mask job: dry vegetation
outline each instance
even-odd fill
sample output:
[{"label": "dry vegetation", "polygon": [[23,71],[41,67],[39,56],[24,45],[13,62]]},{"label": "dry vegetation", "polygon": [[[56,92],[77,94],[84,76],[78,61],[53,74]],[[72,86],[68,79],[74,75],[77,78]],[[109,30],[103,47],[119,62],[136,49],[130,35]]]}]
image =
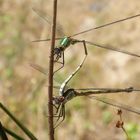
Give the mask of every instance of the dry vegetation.
[{"label": "dry vegetation", "polygon": [[[30,61],[31,62],[37,63],[47,68],[48,64],[48,50],[50,44],[45,42],[41,43],[32,43],[31,41],[36,39],[50,37],[50,26],[33,12],[32,7],[43,11],[45,17],[52,14],[52,0],[29,1],[25,0],[20,1],[18,0],[1,0],[0,3],[0,83],[0,96],[1,102],[5,104],[36,136],[40,140],[47,140],[47,118],[45,114],[47,102],[47,84],[44,82],[45,76],[29,66]],[[60,127],[56,131],[56,139],[59,140],[86,140],[125,140],[125,134],[114,126],[118,118],[116,109],[92,100],[83,97],[74,99],[66,105],[66,119]],[[88,49],[89,55],[83,68],[71,82],[68,86],[73,87],[83,88],[90,87],[126,87],[133,86],[140,89],[140,72],[139,70],[140,60],[136,58],[89,46]],[[140,0],[134,0],[73,0],[69,1],[63,0],[59,0],[58,7],[58,20],[66,34],[70,35],[86,29],[129,16],[140,13]],[[78,39],[84,39],[102,44],[106,44],[131,51],[140,54],[140,18],[136,18],[136,19],[92,32],[77,36]],[[66,63],[65,68],[57,73],[56,78],[61,84],[66,77],[74,70],[82,57],[83,51],[80,44],[78,44],[67,50],[65,55],[66,57]],[[139,120],[140,116],[124,111],[123,113],[126,126],[130,128],[128,134],[135,136],[134,140],[138,140],[140,137],[140,125]],[[128,96],[120,94],[121,95],[111,95],[107,98],[112,98],[120,102],[139,108],[140,106],[139,99],[140,95],[136,94],[130,95]],[[5,126],[16,131],[24,137],[23,133],[19,130],[11,120],[1,111],[0,112],[1,120]],[[58,94],[57,89],[54,94]],[[60,32],[57,36],[61,36]]]}]

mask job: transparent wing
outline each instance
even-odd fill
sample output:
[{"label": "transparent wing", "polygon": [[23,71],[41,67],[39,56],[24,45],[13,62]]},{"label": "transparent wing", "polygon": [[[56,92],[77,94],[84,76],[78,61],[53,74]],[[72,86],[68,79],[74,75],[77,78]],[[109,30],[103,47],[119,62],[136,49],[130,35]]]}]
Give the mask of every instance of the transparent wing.
[{"label": "transparent wing", "polygon": [[[119,103],[111,99],[100,97],[94,95],[104,94],[103,95],[111,93],[110,94],[114,93],[112,94],[121,94],[119,93],[126,94],[131,94],[135,92],[140,92],[140,89],[136,89],[132,87],[127,87],[129,88],[85,88],[81,89],[75,89],[75,92],[76,96],[85,96],[91,99],[93,99],[104,103],[109,105],[123,109],[128,111],[131,112],[138,114],[140,114],[140,110],[129,106],[121,103]],[[76,90],[77,90],[79,91],[77,92]]]},{"label": "transparent wing", "polygon": [[[38,64],[30,63],[29,65],[36,70],[42,73],[47,76],[48,76],[48,70]],[[58,79],[54,77],[53,76],[54,81],[59,85],[60,85],[60,81],[58,81]],[[61,87],[59,86],[55,86],[52,88],[58,89]]]},{"label": "transparent wing", "polygon": [[87,32],[88,32],[102,28],[110,26],[118,23],[130,20],[135,18],[140,17],[140,14],[136,14],[138,15],[135,15],[128,17],[118,20],[108,23],[106,23],[106,24],[95,27],[82,31],[78,33],[74,34],[68,37],[73,37],[78,35],[83,34]]},{"label": "transparent wing", "polygon": [[92,99],[102,102],[111,106],[126,110],[127,111],[140,115],[140,110],[136,108],[134,108],[128,105],[123,104],[115,101],[116,100],[105,98],[103,98],[95,96],[87,96],[88,98],[92,100]]},{"label": "transparent wing", "polygon": [[114,48],[115,47],[106,46],[95,43],[87,41],[85,41],[87,44],[95,46],[101,48],[113,51],[125,54],[136,57],[140,57],[140,55],[133,53],[130,52],[125,50]]},{"label": "transparent wing", "polygon": [[[41,11],[34,8],[32,8],[35,13],[40,17],[42,18],[40,19],[42,19],[46,22],[51,26],[52,24],[52,17],[48,15],[46,17],[45,13],[44,15],[42,11],[41,13]],[[64,36],[66,35],[64,34],[62,26],[57,22],[56,29],[59,34],[59,35]]]},{"label": "transparent wing", "polygon": [[33,68],[46,75],[48,75],[48,73],[47,69],[46,69],[39,65],[38,64],[30,63],[30,66]]},{"label": "transparent wing", "polygon": [[[52,39],[48,38],[50,39],[40,39],[32,41],[33,42],[41,42],[46,41],[50,41]],[[55,40],[59,40],[63,38],[55,38]]]},{"label": "transparent wing", "polygon": [[[85,41],[86,43],[87,44],[95,46],[101,48],[109,50],[116,52],[122,53],[125,54],[136,57],[140,57],[140,55],[130,52],[125,50],[112,47],[108,46],[102,45],[88,41]],[[39,42],[44,41],[48,41],[51,39],[38,39],[40,40],[35,40],[32,42]],[[56,38],[56,40],[62,39],[60,38]]]}]

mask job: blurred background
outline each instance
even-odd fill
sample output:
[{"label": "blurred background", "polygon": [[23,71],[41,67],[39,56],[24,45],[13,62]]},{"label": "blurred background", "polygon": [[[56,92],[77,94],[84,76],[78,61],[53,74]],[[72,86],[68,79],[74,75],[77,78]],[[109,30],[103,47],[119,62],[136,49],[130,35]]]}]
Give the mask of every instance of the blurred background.
[{"label": "blurred background", "polygon": [[[52,0],[12,0],[0,0],[0,85],[0,100],[21,121],[28,127],[39,140],[44,140],[48,139],[47,109],[47,76],[46,76],[32,68],[29,64],[34,63],[39,64],[47,69],[48,65],[48,61],[50,42],[33,43],[32,40],[49,38],[51,35],[51,26],[36,14],[32,9],[33,8],[41,11],[42,15],[51,21],[52,11]],[[66,104],[66,120],[55,130],[55,136],[56,140],[64,139],[65,140],[104,140],[108,139],[113,140],[125,140],[126,136],[122,130],[115,127],[116,122],[119,118],[117,115],[117,109],[94,100],[90,100],[85,97],[77,97]],[[88,51],[88,57],[84,65],[78,74],[73,78],[69,84],[69,87],[74,88],[102,87],[115,88],[120,88],[132,86],[140,89],[140,73],[139,69],[140,63],[140,59],[115,52],[110,51],[87,45]],[[62,29],[57,32],[57,37],[62,37],[64,32],[65,35],[71,35],[78,32],[110,22],[140,13],[140,0],[85,0],[73,0],[69,1],[63,0],[58,0],[58,27]],[[97,30],[92,31],[75,37],[77,39],[83,39],[103,45],[107,45],[133,52],[134,53],[140,54],[140,39],[139,35],[140,31],[140,17],[128,21]],[[77,44],[67,49],[65,53],[65,67],[55,75],[56,82],[53,83],[58,86],[68,77],[81,61],[81,60],[84,55],[82,44]],[[124,125],[130,137],[134,140],[140,139],[140,116],[123,110],[123,115]],[[140,107],[139,94],[134,93],[134,94],[125,95],[121,94],[117,95],[104,95],[104,97],[110,98],[133,107],[138,108]],[[26,139],[28,139],[18,127],[0,110],[1,120],[5,126],[21,135]],[[58,95],[58,90],[54,89],[54,95]]]}]

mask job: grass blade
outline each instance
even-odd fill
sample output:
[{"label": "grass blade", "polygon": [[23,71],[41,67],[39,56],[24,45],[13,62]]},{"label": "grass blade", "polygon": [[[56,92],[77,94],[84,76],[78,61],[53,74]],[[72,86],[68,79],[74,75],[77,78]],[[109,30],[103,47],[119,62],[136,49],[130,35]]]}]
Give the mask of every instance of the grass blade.
[{"label": "grass blade", "polygon": [[8,138],[2,125],[0,121],[0,139],[3,140],[8,140]]},{"label": "grass blade", "polygon": [[37,140],[37,139],[24,125],[11,113],[1,102],[0,104],[0,108],[13,120],[23,131],[31,140]]}]

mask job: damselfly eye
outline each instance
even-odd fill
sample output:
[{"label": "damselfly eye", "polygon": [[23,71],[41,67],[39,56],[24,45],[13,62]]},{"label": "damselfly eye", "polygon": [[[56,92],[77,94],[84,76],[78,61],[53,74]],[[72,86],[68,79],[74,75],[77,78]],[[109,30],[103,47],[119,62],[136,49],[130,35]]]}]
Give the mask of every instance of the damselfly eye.
[{"label": "damselfly eye", "polygon": [[59,99],[60,102],[63,102],[65,98],[62,96],[60,96]]},{"label": "damselfly eye", "polygon": [[53,104],[59,104],[63,102],[65,98],[62,96],[55,97],[54,95],[53,100]]},{"label": "damselfly eye", "polygon": [[60,49],[58,48],[54,48],[54,55],[57,55],[61,53]]}]

